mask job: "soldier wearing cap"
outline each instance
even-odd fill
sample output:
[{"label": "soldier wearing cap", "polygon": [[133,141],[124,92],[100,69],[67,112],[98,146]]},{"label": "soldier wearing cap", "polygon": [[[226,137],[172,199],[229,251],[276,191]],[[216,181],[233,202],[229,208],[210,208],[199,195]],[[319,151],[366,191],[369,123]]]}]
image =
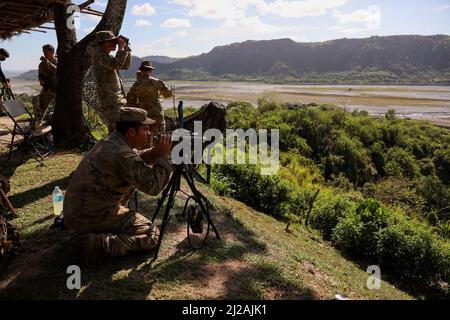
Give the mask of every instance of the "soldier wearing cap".
[{"label": "soldier wearing cap", "polygon": [[125,207],[129,197],[135,189],[153,196],[158,195],[168,183],[172,169],[168,161],[171,148],[171,143],[168,135],[162,135],[154,149],[141,150],[151,135],[148,127],[156,121],[147,118],[147,112],[141,108],[121,108],[117,125],[117,131],[98,143],[83,159],[71,178],[65,197],[63,214],[65,226],[81,234],[87,235],[87,240],[85,246],[85,265],[94,266],[106,257],[113,257],[122,256],[132,252],[151,250],[157,244],[158,231],[146,217]]},{"label": "soldier wearing cap", "polygon": [[33,102],[33,106],[35,117],[38,121],[42,118],[51,102],[55,99],[56,94],[57,72],[58,61],[55,55],[55,49],[51,44],[47,44],[43,46],[43,55],[40,60],[41,60],[38,69],[38,77],[40,84],[42,87],[41,91],[39,95]]},{"label": "soldier wearing cap", "polygon": [[[7,79],[4,74],[1,67],[1,62],[0,64],[0,81],[1,85],[5,88],[9,88],[9,84]],[[0,48],[0,62],[5,61],[8,57],[9,59],[9,55],[8,51],[2,48]]]},{"label": "soldier wearing cap", "polygon": [[151,76],[154,69],[155,69],[149,61],[143,61],[139,69],[140,75],[137,80],[131,88],[127,96],[128,107],[137,107],[145,109],[148,112],[149,116],[157,122],[151,129],[154,134],[165,132],[165,127],[164,116],[160,98],[168,98],[172,96],[172,92],[164,83],[164,82]]},{"label": "soldier wearing cap", "polygon": [[[98,97],[99,107],[98,111],[102,121],[108,126],[109,134],[115,131],[114,127],[118,119],[120,109],[126,105],[125,93],[123,87],[119,74],[119,70],[126,70],[130,68],[131,62],[131,52],[128,47],[126,41],[121,37],[117,37],[110,31],[101,31],[96,34],[97,43],[92,49],[92,66],[96,81],[96,86]],[[118,50],[115,56],[109,54],[115,50],[118,44]]]}]

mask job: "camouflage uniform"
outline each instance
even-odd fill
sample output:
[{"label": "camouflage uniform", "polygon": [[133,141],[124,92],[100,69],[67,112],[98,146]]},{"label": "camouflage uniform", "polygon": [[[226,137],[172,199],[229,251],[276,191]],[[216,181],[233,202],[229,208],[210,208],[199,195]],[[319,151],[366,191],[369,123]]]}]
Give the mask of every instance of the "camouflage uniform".
[{"label": "camouflage uniform", "polygon": [[55,99],[56,93],[57,72],[57,68],[58,62],[56,58],[49,60],[45,57],[41,57],[41,62],[39,65],[39,72],[38,76],[40,81],[42,85],[42,89],[38,97],[33,102],[33,107],[36,120],[37,119],[41,119],[51,102]]},{"label": "camouflage uniform", "polygon": [[110,133],[114,132],[114,128],[118,118],[120,108],[125,106],[127,102],[125,98],[125,94],[122,82],[119,76],[118,69],[129,69],[131,62],[131,52],[119,50],[115,57],[109,55],[101,51],[99,46],[95,46],[93,49],[92,66],[96,81],[96,86],[98,97],[99,107],[98,111],[101,119],[108,127]]},{"label": "camouflage uniform", "polygon": [[161,80],[151,77],[145,77],[141,76],[139,80],[134,83],[127,96],[127,106],[141,108],[147,111],[148,117],[158,122],[150,128],[153,134],[157,134],[165,131],[165,126],[163,110],[161,104],[160,97],[168,98],[172,96],[172,91]]},{"label": "camouflage uniform", "polygon": [[158,195],[168,182],[172,169],[168,162],[161,158],[157,158],[152,168],[145,163],[140,156],[144,151],[138,152],[130,148],[121,135],[116,132],[100,142],[86,155],[73,175],[66,192],[64,204],[64,219],[66,227],[82,234],[99,234],[103,239],[102,243],[104,252],[108,257],[122,256],[132,252],[152,249],[156,245],[157,239],[157,230],[147,218],[123,206],[128,201],[128,197],[135,188],[149,195]]}]

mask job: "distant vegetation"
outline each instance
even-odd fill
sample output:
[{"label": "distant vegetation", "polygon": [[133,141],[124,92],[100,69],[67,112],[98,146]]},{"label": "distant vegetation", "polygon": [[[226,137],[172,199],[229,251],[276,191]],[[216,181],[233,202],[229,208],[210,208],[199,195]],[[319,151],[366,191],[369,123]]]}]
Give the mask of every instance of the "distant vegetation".
[{"label": "distant vegetation", "polygon": [[[213,186],[218,193],[234,197],[289,224],[304,223],[313,202],[312,211],[308,221],[309,225],[321,231],[323,236],[348,256],[362,263],[380,265],[382,269],[398,279],[413,279],[415,283],[447,290],[450,279],[450,132],[421,121],[398,119],[392,109],[384,118],[371,117],[365,111],[349,113],[333,107],[310,105],[279,104],[274,96],[269,94],[260,98],[258,109],[245,102],[236,102],[229,105],[228,119],[230,128],[279,128],[282,168],[276,176],[261,176],[257,166],[229,165],[214,165]],[[316,191],[321,190],[314,202]]]},{"label": "distant vegetation", "polygon": [[[155,76],[168,80],[185,80],[198,81],[213,80],[236,81],[253,81],[273,83],[307,83],[330,84],[450,84],[450,36],[445,35],[427,36],[402,36],[374,37],[363,39],[341,39],[317,43],[298,43],[290,39],[284,39],[261,41],[250,41],[217,47],[207,53],[182,59],[159,56],[151,56],[142,58],[134,57],[130,70],[121,72],[124,79],[134,79],[138,68],[143,59],[153,61],[156,68]],[[37,72],[30,72],[17,78],[33,80],[37,79]]]}]

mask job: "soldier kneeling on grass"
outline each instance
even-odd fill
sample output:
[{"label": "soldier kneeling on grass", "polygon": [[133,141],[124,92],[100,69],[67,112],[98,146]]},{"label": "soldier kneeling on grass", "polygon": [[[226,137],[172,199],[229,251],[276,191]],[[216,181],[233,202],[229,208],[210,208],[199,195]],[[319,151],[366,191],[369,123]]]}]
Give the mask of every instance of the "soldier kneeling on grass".
[{"label": "soldier kneeling on grass", "polygon": [[121,108],[116,132],[98,143],[83,159],[71,178],[65,197],[64,206],[64,223],[67,228],[74,230],[78,233],[87,235],[84,260],[85,266],[94,266],[98,264],[106,257],[124,256],[132,252],[143,251],[150,251],[156,246],[159,232],[146,217],[125,207],[131,194],[135,189],[153,196],[158,195],[168,183],[172,168],[168,161],[171,150],[171,143],[169,135],[162,135],[155,147],[147,150],[141,150],[151,137],[151,125],[155,124],[154,120],[149,119],[145,110],[137,108]]}]

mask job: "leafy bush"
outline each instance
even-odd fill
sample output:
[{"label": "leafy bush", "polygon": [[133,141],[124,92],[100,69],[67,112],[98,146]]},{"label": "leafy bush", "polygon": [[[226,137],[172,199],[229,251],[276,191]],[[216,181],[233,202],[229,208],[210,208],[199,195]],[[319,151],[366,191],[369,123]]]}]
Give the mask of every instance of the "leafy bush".
[{"label": "leafy bush", "polygon": [[377,249],[380,231],[387,226],[387,220],[389,216],[389,212],[384,208],[376,200],[370,199],[359,204],[355,211],[353,211],[342,219],[339,222],[334,230],[332,237],[333,241],[338,248],[350,255],[359,259],[376,258],[377,254]]},{"label": "leafy bush", "polygon": [[235,186],[234,190],[229,190],[233,197],[251,206],[268,214],[278,217],[285,217],[291,209],[290,204],[291,200],[292,188],[289,183],[278,175],[268,176],[260,175],[260,170],[259,166],[253,165],[244,166],[240,165],[219,165],[213,167],[214,175],[226,176],[229,184]]},{"label": "leafy bush", "polygon": [[418,223],[413,223],[402,218],[391,224],[379,233],[379,239],[378,250],[383,267],[391,273],[406,278],[418,279],[428,283],[439,280],[450,281],[450,248],[449,244],[435,237],[431,231],[430,228]]},{"label": "leafy bush", "polygon": [[349,214],[353,208],[353,203],[344,196],[331,196],[327,194],[326,196],[319,196],[318,202],[316,202],[312,211],[311,222],[311,226],[318,230],[322,232],[324,239],[331,240],[332,234],[334,229],[341,219]]}]

